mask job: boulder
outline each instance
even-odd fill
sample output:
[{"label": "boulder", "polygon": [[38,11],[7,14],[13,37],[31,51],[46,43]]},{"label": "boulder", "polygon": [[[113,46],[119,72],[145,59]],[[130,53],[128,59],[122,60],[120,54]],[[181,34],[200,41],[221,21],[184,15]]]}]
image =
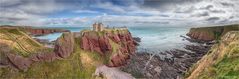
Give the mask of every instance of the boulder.
[{"label": "boulder", "polygon": [[28,67],[32,64],[32,61],[27,58],[24,58],[24,57],[9,53],[8,52],[7,56],[9,60],[9,61],[12,65],[13,66],[18,69],[21,70],[22,70],[26,71]]},{"label": "boulder", "polygon": [[67,33],[63,33],[63,35],[59,38],[57,39],[54,51],[54,53],[58,56],[62,58],[67,58],[65,57],[71,56],[69,55],[73,52],[74,48],[74,41],[73,34],[69,32]]},{"label": "boulder", "polygon": [[30,59],[31,60],[35,62],[42,61],[49,61],[47,62],[54,61],[56,59],[57,59],[58,56],[56,54],[52,52],[51,53],[47,52],[46,53],[42,52],[42,53],[35,54],[29,57]]}]

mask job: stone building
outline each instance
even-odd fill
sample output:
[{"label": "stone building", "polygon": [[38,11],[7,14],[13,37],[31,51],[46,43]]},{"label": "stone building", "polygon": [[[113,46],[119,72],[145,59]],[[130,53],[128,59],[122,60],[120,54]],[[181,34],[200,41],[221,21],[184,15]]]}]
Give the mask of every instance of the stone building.
[{"label": "stone building", "polygon": [[94,23],[93,26],[93,31],[103,31],[105,29],[103,23]]}]

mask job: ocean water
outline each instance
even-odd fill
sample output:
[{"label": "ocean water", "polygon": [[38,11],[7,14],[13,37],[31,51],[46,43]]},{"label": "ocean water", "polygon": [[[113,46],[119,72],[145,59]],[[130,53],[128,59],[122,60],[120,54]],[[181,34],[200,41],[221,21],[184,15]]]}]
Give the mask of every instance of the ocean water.
[{"label": "ocean water", "polygon": [[129,28],[133,36],[140,37],[141,39],[140,46],[138,47],[140,51],[141,50],[145,50],[145,49],[153,51],[165,51],[170,50],[175,48],[182,49],[185,45],[191,43],[183,39],[180,35],[184,35],[184,37],[189,30],[189,28],[169,27],[137,27],[133,28]]},{"label": "ocean water", "polygon": [[[50,41],[54,41],[55,40],[63,34],[61,33],[52,33],[54,34],[50,34],[42,36],[35,37],[35,38],[42,39],[46,39]],[[79,32],[84,29],[92,29],[89,27],[45,27],[48,28],[56,28],[70,30],[72,32]]]},{"label": "ocean water", "polygon": [[[189,28],[175,27],[129,27],[129,31],[130,31],[133,37],[140,37],[141,39],[140,46],[138,46],[138,50],[145,50],[145,49],[153,51],[165,51],[170,50],[174,48],[182,49],[185,45],[191,43],[183,39],[180,35],[184,35],[184,37],[189,30]],[[57,38],[61,36],[61,33],[55,33],[47,35],[38,37],[35,38],[43,39],[47,39],[51,41],[53,41],[57,39]],[[91,29],[91,27],[56,27],[59,28],[66,29],[71,31],[74,32],[79,32],[84,29]]]}]

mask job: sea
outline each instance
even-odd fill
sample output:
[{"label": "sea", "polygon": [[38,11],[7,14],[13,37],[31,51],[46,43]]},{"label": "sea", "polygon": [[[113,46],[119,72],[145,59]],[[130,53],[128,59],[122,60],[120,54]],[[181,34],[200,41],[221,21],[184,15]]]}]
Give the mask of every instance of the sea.
[{"label": "sea", "polygon": [[[190,42],[179,36],[186,36],[187,31],[188,32],[190,28],[186,27],[128,27],[128,28],[131,33],[133,37],[137,37],[141,38],[141,42],[138,44],[140,44],[138,47],[138,51],[143,51],[147,50],[156,51],[168,51],[174,49],[183,49],[184,46],[188,44],[190,44]],[[54,34],[50,34],[43,36],[36,37],[36,38],[41,39],[46,39],[50,41],[54,41],[55,40],[59,37],[60,37],[62,33],[52,33]],[[53,27],[55,28],[66,29],[71,31],[72,32],[79,32],[84,29],[93,29],[90,27]],[[46,27],[49,28],[54,28],[52,27]]]}]

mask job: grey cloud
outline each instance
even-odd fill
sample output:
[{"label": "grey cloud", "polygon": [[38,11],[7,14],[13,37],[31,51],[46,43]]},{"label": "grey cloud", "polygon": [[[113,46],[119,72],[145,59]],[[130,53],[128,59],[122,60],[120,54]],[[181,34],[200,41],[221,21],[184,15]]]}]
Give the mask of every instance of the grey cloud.
[{"label": "grey cloud", "polygon": [[18,23],[23,22],[27,22],[32,23],[31,21],[35,20],[39,20],[41,18],[46,16],[51,13],[55,12],[62,9],[62,8],[61,4],[56,3],[54,0],[12,0],[1,0],[0,3],[0,8],[1,12],[0,13],[1,21],[4,22]]},{"label": "grey cloud", "polygon": [[226,23],[230,21],[227,19],[225,19],[218,22],[219,23]]},{"label": "grey cloud", "polygon": [[169,24],[169,22],[160,22],[148,21],[137,21],[134,23],[149,23],[162,24]]},{"label": "grey cloud", "polygon": [[143,7],[153,9],[157,9],[161,11],[165,11],[170,10],[173,8],[174,8],[178,7],[176,5],[191,4],[198,2],[201,2],[203,0],[144,0],[143,6],[142,4],[141,6]]},{"label": "grey cloud", "polygon": [[214,7],[213,5],[207,5],[206,7],[202,7],[199,9],[207,9],[208,10]]},{"label": "grey cloud", "polygon": [[[42,20],[48,19],[51,13],[56,14],[60,11],[66,10],[70,12],[87,13],[97,13],[102,11],[102,17],[103,13],[107,15],[118,15],[118,17],[108,20],[113,23],[124,22],[134,22],[134,18],[141,21],[137,23],[144,23],[151,24],[149,23],[166,24],[172,24],[180,21],[180,22],[184,23],[188,22],[192,22],[193,25],[196,21],[200,22],[204,21],[215,22],[229,22],[220,19],[226,18],[230,19],[237,20],[237,14],[239,14],[237,8],[238,1],[234,0],[230,0],[222,2],[219,0],[0,0],[0,7],[1,10],[0,15],[0,22],[20,22],[24,21],[25,22],[35,20]],[[78,24],[86,22],[84,21],[77,21],[78,19],[70,21],[69,19],[65,19],[61,20],[48,20],[47,24]],[[125,15],[132,16],[130,17],[124,17],[122,22],[117,20]],[[215,14],[219,16],[215,17],[209,17]],[[157,22],[160,21],[165,21],[166,18],[168,22]],[[140,17],[147,15],[145,14],[151,15],[146,17]],[[108,16],[106,17],[112,18],[112,16]],[[126,14],[131,12],[133,14]],[[168,23],[171,22],[173,23]]]},{"label": "grey cloud", "polygon": [[226,6],[234,6],[234,4],[225,2],[223,3],[221,3],[221,5]]},{"label": "grey cloud", "polygon": [[165,17],[169,17],[171,15],[160,15],[158,16]]},{"label": "grey cloud", "polygon": [[19,18],[7,17],[0,17],[1,18],[3,18],[10,21],[16,21],[27,20],[26,18]]},{"label": "grey cloud", "polygon": [[212,9],[215,7],[212,5],[207,5],[206,7],[202,7],[198,9],[201,10],[208,10],[209,12],[216,13],[225,13],[225,11],[223,10]]},{"label": "grey cloud", "polygon": [[191,7],[185,10],[184,10],[180,8],[177,9],[173,12],[178,13],[192,13],[196,8],[193,6],[191,6]]},{"label": "grey cloud", "polygon": [[220,10],[210,10],[210,12],[215,13],[226,13],[226,11]]},{"label": "grey cloud", "polygon": [[9,7],[19,5],[22,3],[21,0],[1,0],[0,3],[0,7]]},{"label": "grey cloud", "polygon": [[210,21],[214,22],[218,20],[220,20],[220,18],[218,17],[209,17],[211,18],[207,18],[206,21]]},{"label": "grey cloud", "polygon": [[234,17],[235,16],[230,16],[229,19],[233,19]]},{"label": "grey cloud", "polygon": [[202,12],[204,13],[199,13],[191,15],[193,17],[202,17],[209,16],[209,13],[207,12]]}]

